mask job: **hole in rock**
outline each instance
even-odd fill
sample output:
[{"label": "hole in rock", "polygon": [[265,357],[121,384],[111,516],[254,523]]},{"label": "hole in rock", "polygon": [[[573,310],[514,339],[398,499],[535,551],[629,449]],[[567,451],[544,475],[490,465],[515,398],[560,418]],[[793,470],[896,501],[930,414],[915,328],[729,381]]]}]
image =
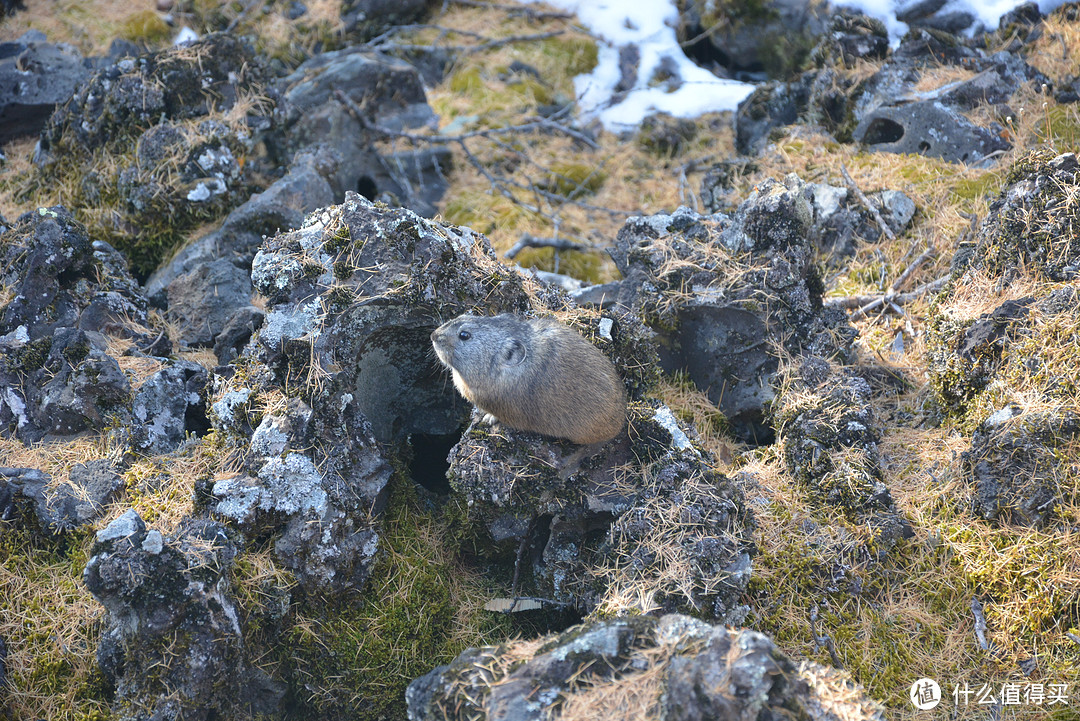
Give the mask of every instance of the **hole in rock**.
[{"label": "hole in rock", "polygon": [[378,193],[378,188],[374,179],[367,175],[359,177],[355,190],[369,200],[374,200]]},{"label": "hole in rock", "polygon": [[415,482],[432,492],[441,495],[448,495],[451,489],[446,475],[449,469],[448,454],[461,437],[462,428],[460,432],[448,434],[413,433],[410,438],[412,456],[409,466],[410,475]]},{"label": "hole in rock", "polygon": [[892,120],[880,117],[874,119],[867,128],[863,138],[863,142],[868,145],[896,142],[903,138],[905,131],[903,126]]},{"label": "hole in rock", "polygon": [[925,153],[931,149],[931,145],[925,140],[920,142],[918,146],[919,153]]}]

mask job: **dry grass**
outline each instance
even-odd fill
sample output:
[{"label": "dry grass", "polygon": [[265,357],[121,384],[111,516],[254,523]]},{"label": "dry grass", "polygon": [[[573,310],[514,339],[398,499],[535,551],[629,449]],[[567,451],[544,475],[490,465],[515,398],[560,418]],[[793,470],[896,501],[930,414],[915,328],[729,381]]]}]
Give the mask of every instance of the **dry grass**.
[{"label": "dry grass", "polygon": [[154,10],[153,0],[141,0],[135,4],[128,0],[95,0],[89,3],[78,0],[58,0],[51,2],[32,0],[26,3],[26,9],[6,16],[0,24],[0,41],[14,40],[30,29],[43,31],[52,43],[65,42],[73,45],[84,55],[106,55],[110,44],[114,38],[122,35],[125,23],[135,14],[147,10]]},{"label": "dry grass", "polygon": [[7,643],[5,701],[6,708],[17,709],[17,718],[65,719],[107,713],[108,706],[88,693],[97,669],[95,653],[104,610],[82,583],[81,572],[94,537],[82,536],[52,548],[33,545],[25,532],[12,530],[0,521],[0,585],[4,590],[3,608],[0,612],[0,637]]}]

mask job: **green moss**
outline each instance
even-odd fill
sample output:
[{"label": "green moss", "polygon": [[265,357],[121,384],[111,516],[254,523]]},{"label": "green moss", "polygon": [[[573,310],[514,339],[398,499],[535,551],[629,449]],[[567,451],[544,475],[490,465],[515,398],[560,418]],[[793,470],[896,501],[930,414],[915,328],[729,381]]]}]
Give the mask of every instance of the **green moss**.
[{"label": "green moss", "polygon": [[539,43],[539,52],[553,66],[570,78],[581,74],[590,73],[596,67],[598,60],[598,46],[594,40],[584,37],[558,37],[545,40]]},{"label": "green moss", "polygon": [[538,183],[539,187],[550,192],[569,198],[577,198],[595,193],[602,187],[608,176],[607,172],[593,164],[573,161],[560,161],[552,165],[550,174],[547,178]]},{"label": "green moss", "polygon": [[155,12],[151,10],[142,10],[130,15],[123,24],[121,34],[123,38],[135,42],[143,42],[147,44],[155,44],[164,41],[170,37],[172,31],[166,22]]},{"label": "green moss", "polygon": [[979,177],[972,179],[961,179],[952,187],[952,194],[961,200],[980,200],[991,196],[995,196],[1001,191],[1001,178],[995,174],[989,172]]},{"label": "green moss", "polygon": [[[448,661],[467,647],[489,638],[503,639],[513,632],[508,618],[479,611],[478,587],[469,587],[465,574],[443,547],[442,525],[422,505],[411,481],[395,474],[389,502],[382,518],[379,558],[365,590],[357,597],[303,597],[294,605],[291,623],[275,631],[267,622],[250,623],[248,644],[266,654],[289,687],[286,703],[292,714],[357,719],[404,718],[405,712],[404,691],[409,682]],[[258,620],[250,604],[253,596],[242,591],[237,593],[250,619]]]},{"label": "green moss", "polygon": [[93,541],[93,532],[79,532],[59,536],[45,535],[31,531],[21,521],[18,527],[6,522],[0,522],[0,581],[7,591],[0,595],[0,633],[8,646],[8,684],[20,692],[7,698],[0,717],[9,718],[49,718],[58,721],[71,721],[109,718],[109,692],[93,659],[101,628],[97,620],[97,606],[82,583],[82,575]]}]

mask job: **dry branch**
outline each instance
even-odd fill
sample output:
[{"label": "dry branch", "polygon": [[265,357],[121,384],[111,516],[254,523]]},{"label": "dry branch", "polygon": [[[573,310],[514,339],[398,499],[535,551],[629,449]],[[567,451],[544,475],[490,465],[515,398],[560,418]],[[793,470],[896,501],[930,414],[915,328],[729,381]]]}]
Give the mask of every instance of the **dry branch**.
[{"label": "dry branch", "polygon": [[848,172],[845,165],[841,163],[840,167],[842,175],[848,187],[872,215],[886,237],[891,241],[895,241],[896,237],[892,230],[881,215],[876,206],[871,203],[854,181]]},{"label": "dry branch", "polygon": [[570,250],[583,252],[591,249],[587,246],[565,238],[542,238],[526,233],[508,250],[504,254],[505,258],[512,259],[525,248],[553,248],[557,250]]}]

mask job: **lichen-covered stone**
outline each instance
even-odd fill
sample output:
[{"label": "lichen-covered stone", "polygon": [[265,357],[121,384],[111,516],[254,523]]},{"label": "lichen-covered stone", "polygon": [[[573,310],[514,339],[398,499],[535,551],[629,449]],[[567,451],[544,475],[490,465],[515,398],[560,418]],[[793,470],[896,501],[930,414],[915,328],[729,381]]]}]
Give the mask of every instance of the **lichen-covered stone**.
[{"label": "lichen-covered stone", "polygon": [[482,719],[489,721],[524,721],[563,717],[588,718],[618,708],[626,718],[658,718],[683,720],[800,718],[821,721],[843,718],[878,721],[884,718],[883,709],[852,682],[821,666],[809,662],[795,663],[778,650],[769,638],[755,631],[714,626],[688,617],[673,614],[656,618],[644,616],[586,623],[550,637],[516,644],[468,649],[451,662],[414,681],[406,692],[410,721]]},{"label": "lichen-covered stone", "polygon": [[783,457],[788,470],[804,487],[814,502],[838,511],[852,524],[870,529],[872,535],[865,547],[866,553],[881,559],[899,542],[914,535],[912,527],[896,507],[884,480],[878,445],[882,433],[874,418],[870,387],[864,379],[852,373],[834,369],[820,357],[803,357],[785,368],[785,381],[778,392],[773,411]]},{"label": "lichen-covered stone", "polygon": [[106,504],[111,502],[124,483],[111,460],[101,459],[77,464],[69,471],[69,480],[55,483],[49,475],[37,469],[23,468],[0,468],[0,498],[8,499],[0,503],[0,516],[6,520],[17,516],[20,504],[25,501],[28,507],[23,510],[33,513],[32,528],[50,534],[59,534],[82,528],[100,516]]},{"label": "lichen-covered stone", "polygon": [[146,302],[121,256],[106,243],[90,240],[85,229],[62,205],[23,214],[0,239],[0,282],[15,292],[0,313],[0,336],[11,333],[22,327],[28,342],[37,341],[59,327],[77,327],[87,331],[110,332],[131,337],[131,323],[146,324]]},{"label": "lichen-covered stone", "polygon": [[99,532],[84,574],[84,583],[108,612],[106,629],[99,652],[107,676],[115,685],[115,709],[126,718],[145,720],[165,718],[211,719],[216,717],[245,718],[274,711],[283,691],[252,665],[246,656],[237,606],[232,596],[228,572],[237,551],[220,523],[189,520],[176,534],[164,537],[157,530],[148,530],[139,515],[132,509]]},{"label": "lichen-covered stone", "polygon": [[710,468],[710,461],[696,446],[668,409],[656,403],[632,403],[628,431],[597,451],[508,429],[491,430],[476,421],[451,452],[449,478],[454,492],[464,495],[472,521],[487,530],[489,543],[511,548],[533,542],[534,535],[547,536],[545,548],[523,559],[531,565],[532,575],[520,574],[535,593],[586,612],[623,614],[629,611],[674,610],[735,623],[742,617],[738,599],[749,579],[751,519],[737,487]]},{"label": "lichen-covered stone", "polygon": [[1062,504],[1074,502],[1068,484],[1060,482],[1072,471],[1067,459],[1071,454],[1065,450],[1080,431],[1080,419],[1073,413],[1024,413],[1018,408],[1004,408],[987,419],[973,435],[971,449],[963,454],[961,460],[961,474],[975,489],[974,508],[983,519],[1027,526],[1045,526]]},{"label": "lichen-covered stone", "polygon": [[659,336],[662,364],[667,371],[686,370],[694,382],[717,404],[741,439],[766,443],[771,436],[763,412],[772,397],[772,378],[778,366],[773,343],[793,354],[807,353],[846,357],[855,333],[841,311],[823,308],[811,237],[823,206],[815,201],[814,188],[791,175],[783,183],[765,181],[730,215],[701,216],[682,207],[673,214],[629,219],[619,233],[612,255],[624,278],[611,300],[638,312]]},{"label": "lichen-covered stone", "polygon": [[144,382],[134,395],[132,405],[132,446],[149,455],[171,452],[183,442],[189,433],[196,435],[203,435],[210,427],[206,412],[207,374],[204,368],[194,363],[183,361],[172,361]]}]

